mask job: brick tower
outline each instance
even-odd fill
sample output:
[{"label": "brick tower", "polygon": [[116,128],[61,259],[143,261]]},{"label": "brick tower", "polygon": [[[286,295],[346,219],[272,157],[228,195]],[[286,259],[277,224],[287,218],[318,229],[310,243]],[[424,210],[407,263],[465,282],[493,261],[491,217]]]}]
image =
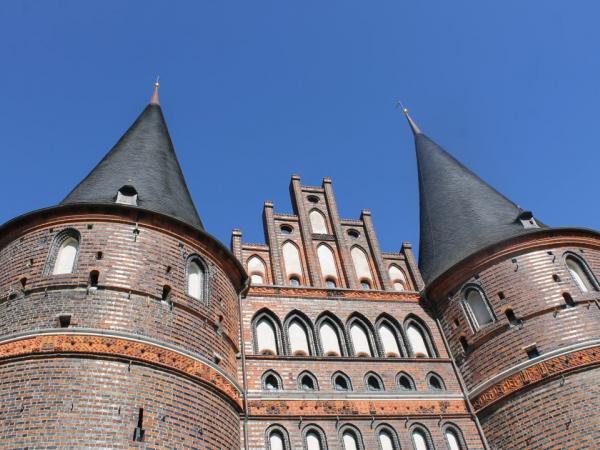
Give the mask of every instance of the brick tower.
[{"label": "brick tower", "polygon": [[464,378],[469,398],[478,415],[492,449],[597,449],[600,442],[600,367],[600,296],[598,280],[600,273],[600,235],[592,230],[573,228],[554,228],[545,225],[500,194],[462,165],[419,130],[407,114],[415,139],[419,173],[421,228],[419,264],[426,286],[425,293],[429,304],[435,309],[455,360]]},{"label": "brick tower", "polygon": [[330,178],[325,178],[321,186],[302,186],[299,176],[292,176],[290,189],[294,214],[275,213],[273,203],[265,202],[263,213],[266,244],[243,243],[241,231],[235,230],[232,237],[232,251],[247,269],[252,281],[247,297],[241,300],[243,332],[242,337],[245,363],[241,375],[247,406],[242,422],[244,450],[321,450],[480,449],[485,448],[475,416],[470,409],[435,318],[423,304],[419,292],[424,286],[409,243],[404,243],[399,252],[387,253],[380,250],[370,211],[364,210],[358,220],[340,218]]},{"label": "brick tower", "polygon": [[179,166],[159,104],[157,85],[151,102],[99,165],[57,206],[26,214],[3,225],[0,231],[0,448],[89,448],[236,449],[240,447],[241,389],[237,381],[239,342],[238,294],[243,290],[247,278],[242,267],[226,248],[204,231]]}]

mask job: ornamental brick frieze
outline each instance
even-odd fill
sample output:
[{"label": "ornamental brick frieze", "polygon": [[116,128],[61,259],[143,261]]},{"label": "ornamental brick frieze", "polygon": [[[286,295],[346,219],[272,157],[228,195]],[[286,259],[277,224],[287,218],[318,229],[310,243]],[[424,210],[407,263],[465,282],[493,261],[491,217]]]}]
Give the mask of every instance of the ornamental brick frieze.
[{"label": "ornamental brick frieze", "polygon": [[90,335],[61,334],[59,335],[41,335],[24,338],[0,344],[0,362],[13,358],[34,355],[59,354],[89,354],[123,358],[130,361],[137,361],[174,370],[212,387],[227,397],[241,409],[241,395],[235,384],[214,368],[207,364],[184,354],[149,343],[130,340],[124,338]]},{"label": "ornamental brick frieze", "polygon": [[478,412],[507,397],[525,388],[553,377],[567,373],[571,371],[593,365],[600,364],[600,347],[596,346],[591,348],[584,349],[565,354],[537,363],[507,377],[475,396],[472,400],[472,405]]},{"label": "ornamental brick frieze", "polygon": [[248,400],[248,411],[250,416],[259,417],[267,417],[272,416],[279,417],[284,416],[299,417],[304,416],[319,417],[334,416],[370,417],[377,416],[436,416],[450,414],[467,414],[468,411],[464,400],[419,400],[387,399],[384,400]]},{"label": "ornamental brick frieze", "polygon": [[381,291],[373,290],[369,291],[365,290],[350,290],[303,288],[293,288],[269,286],[252,286],[248,292],[248,296],[257,297],[281,297],[304,298],[336,298],[358,300],[391,301],[419,302],[420,298],[419,294],[415,292],[403,292]]}]

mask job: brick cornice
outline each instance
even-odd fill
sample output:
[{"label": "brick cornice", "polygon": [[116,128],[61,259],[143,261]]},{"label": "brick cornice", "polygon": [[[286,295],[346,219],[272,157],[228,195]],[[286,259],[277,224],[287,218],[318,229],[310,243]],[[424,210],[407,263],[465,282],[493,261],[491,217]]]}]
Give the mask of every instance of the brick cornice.
[{"label": "brick cornice", "polygon": [[240,391],[229,379],[214,368],[200,360],[179,352],[147,342],[142,342],[119,337],[95,335],[63,334],[45,334],[27,337],[23,337],[6,342],[0,343],[0,364],[13,358],[36,356],[64,354],[95,355],[122,358],[128,361],[137,361],[178,372],[202,383],[210,386],[222,394],[241,409],[242,405]]},{"label": "brick cornice", "polygon": [[479,412],[499,401],[521,390],[536,384],[572,371],[600,364],[600,346],[594,346],[553,357],[527,367],[504,378],[471,398],[471,403],[478,413]]},{"label": "brick cornice", "polygon": [[403,400],[397,399],[350,400],[248,400],[248,414],[253,417],[300,417],[304,416],[317,417],[394,417],[456,415],[469,414],[464,400]]},{"label": "brick cornice", "polygon": [[408,292],[391,291],[369,290],[331,289],[308,288],[298,287],[276,286],[251,286],[247,296],[250,297],[278,297],[336,299],[387,301],[419,302],[421,298],[419,293],[407,291]]},{"label": "brick cornice", "polygon": [[547,248],[566,246],[578,246],[600,250],[600,235],[592,230],[571,228],[543,229],[500,242],[473,254],[459,262],[437,278],[427,288],[428,298],[435,301],[446,297],[447,293],[461,285],[475,274],[491,266],[516,255]]}]

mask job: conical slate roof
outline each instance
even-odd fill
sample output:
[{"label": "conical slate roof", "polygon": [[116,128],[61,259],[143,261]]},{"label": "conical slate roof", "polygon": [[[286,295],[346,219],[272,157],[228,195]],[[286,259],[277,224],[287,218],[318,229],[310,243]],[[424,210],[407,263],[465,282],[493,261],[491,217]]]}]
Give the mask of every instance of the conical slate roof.
[{"label": "conical slate roof", "polygon": [[137,207],[162,213],[184,221],[199,228],[203,226],[188,189],[172,143],[158,99],[157,85],[152,99],[134,123],[100,162],[60,204],[86,203],[99,204],[114,204],[119,190],[125,186],[132,186],[137,193]]},{"label": "conical slate roof", "polygon": [[[537,228],[525,228],[519,217],[527,217],[527,213],[514,203],[505,197],[472,172],[419,130],[412,120],[408,117],[415,139],[417,157],[420,200],[420,235],[419,266],[426,283],[430,283],[454,265],[470,255],[492,244],[532,231]],[[541,228],[545,225],[538,223]]]}]

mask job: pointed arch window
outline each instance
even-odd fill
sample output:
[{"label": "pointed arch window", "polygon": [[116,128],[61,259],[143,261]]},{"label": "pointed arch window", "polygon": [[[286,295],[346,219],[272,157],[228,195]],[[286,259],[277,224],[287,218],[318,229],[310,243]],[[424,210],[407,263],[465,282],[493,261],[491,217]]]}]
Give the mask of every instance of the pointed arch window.
[{"label": "pointed arch window", "polygon": [[250,275],[252,284],[257,285],[264,284],[266,276],[266,267],[264,263],[258,256],[253,256],[248,259],[247,266],[248,272]]},{"label": "pointed arch window", "polygon": [[273,371],[269,371],[263,374],[262,381],[262,385],[264,390],[271,391],[275,391],[282,390],[282,383],[281,379],[278,374]]},{"label": "pointed arch window", "polygon": [[330,320],[323,320],[319,326],[319,335],[324,356],[341,356],[342,354],[339,336],[335,326],[332,324]]},{"label": "pointed arch window", "polygon": [[283,244],[282,249],[283,258],[286,272],[288,276],[289,284],[293,286],[297,286],[301,284],[300,283],[301,277],[303,273],[299,250],[297,246],[288,240],[287,242]]},{"label": "pointed arch window", "polygon": [[79,248],[79,240],[73,236],[67,236],[62,242],[58,248],[54,265],[52,272],[53,275],[68,274],[73,272]]},{"label": "pointed arch window", "polygon": [[352,387],[350,379],[346,375],[341,372],[338,372],[333,375],[332,379],[332,383],[335,391],[351,391]]},{"label": "pointed arch window", "polygon": [[432,357],[433,353],[428,344],[428,340],[425,332],[422,327],[413,320],[408,323],[406,330],[406,334],[410,348],[412,357]]},{"label": "pointed arch window", "polygon": [[416,390],[414,381],[413,380],[409,375],[403,372],[401,372],[397,377],[397,382],[399,387],[401,391],[412,391]]},{"label": "pointed arch window", "polygon": [[357,278],[360,280],[363,289],[371,289],[373,279],[368,258],[366,253],[361,247],[356,246],[351,249],[351,255],[353,262]]},{"label": "pointed arch window", "polygon": [[188,269],[187,292],[189,296],[202,301],[204,298],[206,278],[206,271],[203,262],[197,257],[192,257],[188,263]]},{"label": "pointed arch window", "polygon": [[[324,244],[320,244],[317,248],[317,254],[319,261],[322,275],[325,280],[328,287],[335,287],[335,280],[338,279],[338,274],[335,259],[334,253],[328,245]],[[333,286],[329,286],[329,282],[333,282]]]},{"label": "pointed arch window", "polygon": [[307,327],[299,318],[293,318],[289,323],[287,327],[289,345],[290,349],[290,354],[294,356],[307,356],[311,354],[311,341],[309,338]]},{"label": "pointed arch window", "polygon": [[314,391],[318,390],[318,384],[316,378],[309,372],[302,372],[298,378],[298,384],[300,389],[304,391]]},{"label": "pointed arch window", "polygon": [[568,255],[565,259],[565,263],[571,276],[571,277],[582,293],[585,293],[593,291],[598,291],[598,283],[593,277],[589,268],[585,262],[581,259],[572,255]]},{"label": "pointed arch window", "polygon": [[279,345],[278,347],[276,328],[275,325],[271,319],[265,315],[256,322],[255,331],[256,350],[258,354],[265,355],[274,355],[278,354]]},{"label": "pointed arch window", "polygon": [[442,391],[446,389],[443,381],[440,376],[434,373],[429,373],[427,376],[427,383],[430,390],[435,391]]},{"label": "pointed arch window", "polygon": [[328,234],[328,230],[325,217],[319,210],[313,209],[309,214],[309,219],[311,224],[312,232],[316,234]]},{"label": "pointed arch window", "polygon": [[369,373],[365,378],[365,385],[368,391],[380,391],[384,390],[384,386],[382,381],[380,377],[377,375],[373,373]]},{"label": "pointed arch window", "polygon": [[463,304],[474,331],[477,331],[485,326],[494,322],[495,318],[486,297],[481,290],[475,287],[471,287],[466,290],[463,299]]},{"label": "pointed arch window", "polygon": [[350,335],[352,342],[354,350],[355,356],[373,356],[369,335],[367,330],[363,324],[357,321],[353,321],[350,327]]},{"label": "pointed arch window", "polygon": [[395,265],[391,265],[388,271],[394,290],[399,291],[403,291],[407,289],[407,285],[406,278],[403,271],[399,267]]},{"label": "pointed arch window", "polygon": [[386,357],[401,357],[401,352],[398,343],[397,336],[395,331],[389,324],[384,321],[379,324],[378,327],[379,336],[383,347],[384,353]]}]

